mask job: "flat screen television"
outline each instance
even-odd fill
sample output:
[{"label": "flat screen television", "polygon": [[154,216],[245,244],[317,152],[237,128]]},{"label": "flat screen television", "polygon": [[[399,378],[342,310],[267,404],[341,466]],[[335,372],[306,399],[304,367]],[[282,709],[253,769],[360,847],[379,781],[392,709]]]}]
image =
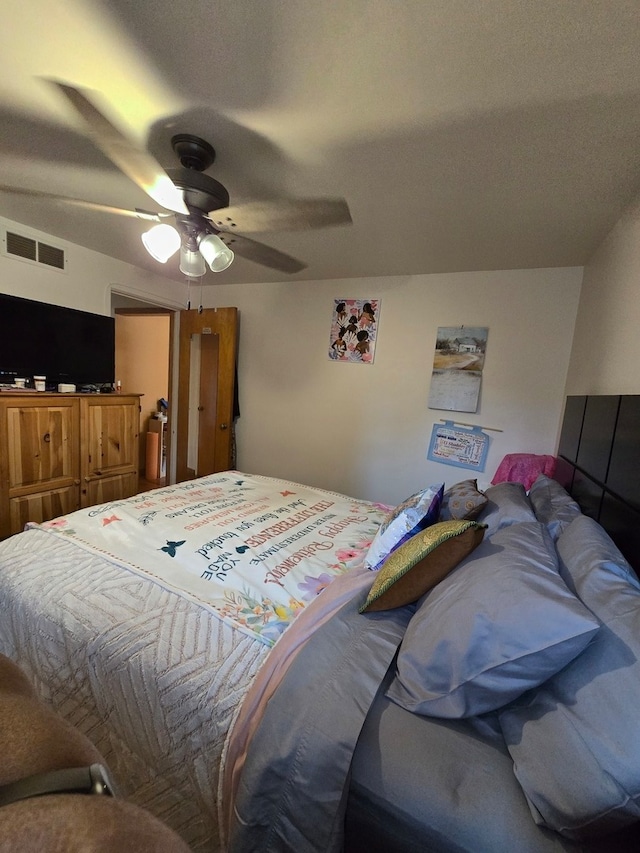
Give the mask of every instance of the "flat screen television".
[{"label": "flat screen television", "polygon": [[0,383],[11,383],[15,377],[23,377],[29,380],[35,375],[46,375],[47,389],[57,389],[58,383],[69,383],[78,386],[110,386],[114,383],[115,365],[115,319],[111,317],[7,295],[0,294]]}]

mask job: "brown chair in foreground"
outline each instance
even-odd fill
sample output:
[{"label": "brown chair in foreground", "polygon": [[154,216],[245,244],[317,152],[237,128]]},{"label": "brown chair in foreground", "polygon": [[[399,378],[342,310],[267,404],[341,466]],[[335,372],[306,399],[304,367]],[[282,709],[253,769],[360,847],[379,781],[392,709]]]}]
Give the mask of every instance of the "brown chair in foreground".
[{"label": "brown chair in foreground", "polygon": [[0,853],[36,853],[157,853],[188,853],[189,847],[174,832],[148,812],[113,795],[112,786],[102,757],[88,739],[39,700],[31,684],[19,667],[5,656],[0,655],[0,746],[2,757],[0,764]]}]

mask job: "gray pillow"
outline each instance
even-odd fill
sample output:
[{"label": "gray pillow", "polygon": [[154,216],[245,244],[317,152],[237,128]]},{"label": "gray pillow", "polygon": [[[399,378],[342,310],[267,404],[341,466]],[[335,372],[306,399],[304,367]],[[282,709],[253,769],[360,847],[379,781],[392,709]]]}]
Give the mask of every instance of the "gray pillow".
[{"label": "gray pillow", "polygon": [[540,522],[545,524],[553,540],[556,541],[559,536],[577,516],[581,514],[580,507],[559,483],[543,474],[540,474],[529,491],[529,498],[537,518]]},{"label": "gray pillow", "polygon": [[529,693],[500,714],[500,723],[515,766],[515,771],[537,822],[573,838],[613,831],[640,818],[640,582],[609,537],[594,520],[579,515],[559,537],[557,545],[561,561],[561,574],[603,625],[593,641],[582,654],[540,688]]},{"label": "gray pillow", "polygon": [[523,484],[514,482],[506,482],[487,488],[485,492],[488,502],[477,517],[477,521],[487,525],[486,537],[511,524],[523,522],[536,522],[536,516]]},{"label": "gray pillow", "polygon": [[531,522],[511,525],[484,542],[451,573],[423,598],[409,624],[399,651],[396,676],[387,693],[388,697],[409,711],[434,717],[457,718],[481,714],[502,707],[525,691],[542,683],[582,651],[598,629],[599,623],[570,591],[559,575],[555,549],[543,525]]}]

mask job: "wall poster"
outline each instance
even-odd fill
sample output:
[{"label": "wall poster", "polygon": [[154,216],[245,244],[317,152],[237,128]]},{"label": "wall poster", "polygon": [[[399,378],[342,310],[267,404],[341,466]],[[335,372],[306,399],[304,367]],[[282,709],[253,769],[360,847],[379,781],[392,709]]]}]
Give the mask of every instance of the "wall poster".
[{"label": "wall poster", "polygon": [[488,333],[488,327],[438,327],[428,405],[431,409],[442,409],[454,411],[471,412],[477,411]]},{"label": "wall poster", "polygon": [[433,428],[427,458],[433,461],[483,472],[485,467],[490,441],[490,437],[478,426],[472,426],[468,428],[456,424],[452,421],[445,421],[443,425],[434,424]]},{"label": "wall poster", "polygon": [[335,299],[331,323],[330,340],[328,353],[331,360],[346,362],[358,362],[368,364],[373,364],[380,306],[380,300]]}]

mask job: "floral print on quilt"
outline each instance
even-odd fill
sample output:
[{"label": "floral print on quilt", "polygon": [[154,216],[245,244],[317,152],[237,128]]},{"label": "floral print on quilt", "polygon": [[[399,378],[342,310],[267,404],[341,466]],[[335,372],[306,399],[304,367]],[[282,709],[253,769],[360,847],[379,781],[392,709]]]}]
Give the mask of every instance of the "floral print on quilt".
[{"label": "floral print on quilt", "polygon": [[388,507],[277,479],[228,471],[137,495],[131,498],[84,509],[44,523],[29,525],[72,540],[91,553],[96,553],[206,607],[233,626],[271,646],[295,617],[338,575],[361,564]]}]

